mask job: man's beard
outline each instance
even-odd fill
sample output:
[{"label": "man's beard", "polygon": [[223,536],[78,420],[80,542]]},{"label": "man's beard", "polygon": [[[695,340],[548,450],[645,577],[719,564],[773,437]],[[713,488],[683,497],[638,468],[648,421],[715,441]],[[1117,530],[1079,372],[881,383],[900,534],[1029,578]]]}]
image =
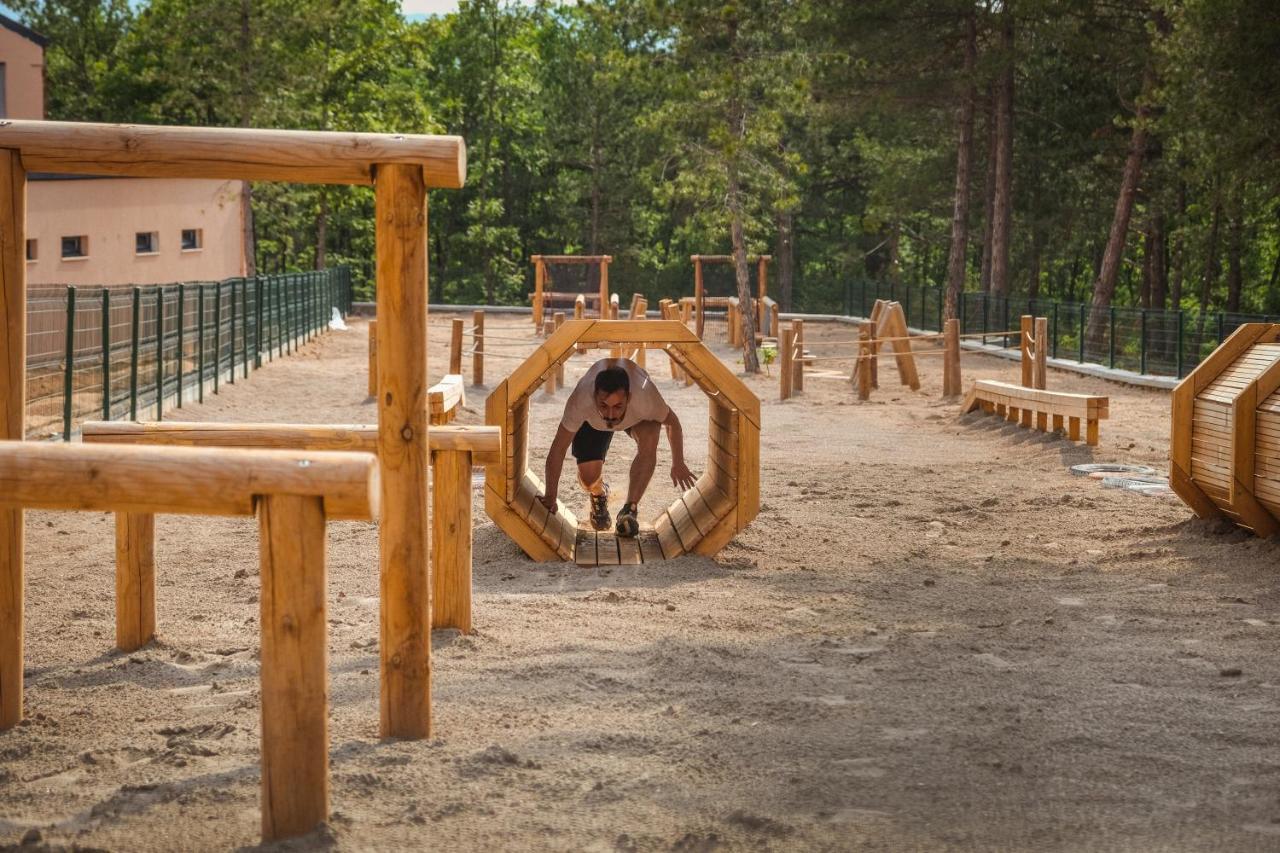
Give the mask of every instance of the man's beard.
[{"label": "man's beard", "polygon": [[603,422],[609,427],[613,427],[621,423],[622,418],[613,419],[607,418],[602,418]]}]

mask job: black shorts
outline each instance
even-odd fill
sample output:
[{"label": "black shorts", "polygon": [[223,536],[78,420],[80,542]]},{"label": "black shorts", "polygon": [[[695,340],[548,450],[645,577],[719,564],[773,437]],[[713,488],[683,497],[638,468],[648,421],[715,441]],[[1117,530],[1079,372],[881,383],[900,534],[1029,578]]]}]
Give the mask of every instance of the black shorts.
[{"label": "black shorts", "polygon": [[[589,422],[584,422],[575,434],[571,447],[573,455],[579,464],[596,461],[603,461],[606,456],[615,432],[598,430],[591,426]],[[630,429],[625,431],[630,434]]]}]

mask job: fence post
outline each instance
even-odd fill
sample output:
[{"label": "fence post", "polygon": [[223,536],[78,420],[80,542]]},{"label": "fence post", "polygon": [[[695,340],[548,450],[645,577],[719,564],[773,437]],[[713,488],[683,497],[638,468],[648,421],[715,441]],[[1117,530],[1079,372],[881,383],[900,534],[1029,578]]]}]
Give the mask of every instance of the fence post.
[{"label": "fence post", "polygon": [[1147,309],[1142,307],[1140,315],[1140,373],[1145,375],[1147,372],[1147,350],[1146,346],[1147,332]]},{"label": "fence post", "polygon": [[67,292],[67,305],[65,351],[65,364],[63,390],[63,429],[64,441],[69,442],[71,438],[72,406],[74,375],[74,342],[76,326],[76,288],[68,285]]},{"label": "fence post", "polygon": [[214,332],[213,387],[214,393],[218,392],[220,381],[221,359],[221,316],[222,294],[222,282],[217,282],[213,285],[215,290],[214,309]]},{"label": "fence post", "polygon": [[780,364],[779,380],[780,386],[779,400],[785,401],[791,397],[794,379],[793,370],[793,354],[795,333],[792,328],[781,329]]},{"label": "fence post", "polygon": [[102,396],[103,400],[102,413],[103,420],[111,420],[111,365],[110,352],[111,348],[110,333],[110,290],[104,286],[101,294],[102,304],[101,308],[102,367]]},{"label": "fence post", "polygon": [[161,286],[156,288],[156,420],[162,420],[163,404],[163,385],[164,375],[163,371],[164,323],[164,288]]},{"label": "fence post", "polygon": [[1115,343],[1115,308],[1113,304],[1109,309],[1109,368],[1114,369],[1115,365],[1116,348]]},{"label": "fence post", "polygon": [[130,420],[137,421],[138,368],[139,354],[140,323],[141,301],[141,288],[133,287],[132,294],[131,341],[130,381]]},{"label": "fence post", "polygon": [[262,329],[264,316],[263,301],[263,291],[261,278],[255,274],[254,281],[255,327],[254,368],[259,369],[263,366],[262,355],[263,333]]},{"label": "fence post", "polygon": [[199,284],[197,294],[197,326],[198,348],[197,360],[198,382],[198,401],[203,403],[204,397],[205,365],[206,348],[205,333],[205,284]]},{"label": "fence post", "polygon": [[250,316],[248,298],[248,278],[240,278],[242,317],[241,361],[243,378],[247,379],[250,371],[248,352],[249,348],[249,320]]},{"label": "fence post", "polygon": [[1079,353],[1078,362],[1083,364],[1085,360],[1085,351],[1086,307],[1085,303],[1079,303],[1079,326],[1078,347]]},{"label": "fence post", "polygon": [[185,286],[180,283],[177,287],[177,303],[178,307],[177,314],[177,349],[176,368],[177,408],[182,408],[183,402],[184,369],[185,351]]},{"label": "fence post", "polygon": [[237,351],[236,340],[237,321],[238,317],[236,279],[230,279],[229,305],[230,313],[229,346],[228,350],[229,360],[229,384],[235,384],[236,376],[236,355]]},{"label": "fence post", "polygon": [[449,374],[462,374],[462,359],[464,322],[463,318],[454,318],[451,322],[451,336],[450,343]]},{"label": "fence post", "polygon": [[472,363],[473,373],[472,384],[477,386],[484,385],[484,364],[483,360],[484,344],[484,332],[485,314],[483,310],[474,310],[473,315],[473,332]]}]

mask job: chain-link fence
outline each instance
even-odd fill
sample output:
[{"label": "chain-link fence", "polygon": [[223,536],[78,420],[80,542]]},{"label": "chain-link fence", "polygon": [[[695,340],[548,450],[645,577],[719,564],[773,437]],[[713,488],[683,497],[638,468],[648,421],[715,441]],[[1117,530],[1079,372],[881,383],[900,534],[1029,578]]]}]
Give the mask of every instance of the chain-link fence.
[{"label": "chain-link fence", "polygon": [[[1048,317],[1050,357],[1093,363],[1143,374],[1183,377],[1239,326],[1249,322],[1280,322],[1280,316],[1121,307],[1112,306],[1100,314],[1091,330],[1089,304],[1014,296],[1002,297],[980,292],[963,292],[958,309],[962,334],[992,333],[988,342],[1015,347],[1018,341],[999,334],[1017,329],[1021,314]],[[848,283],[845,296],[845,314],[866,317],[878,298],[901,302],[911,327],[935,331],[942,330],[944,289],[936,286],[899,284],[888,281],[861,281]]]},{"label": "chain-link fence", "polygon": [[27,372],[27,422],[29,438],[71,437],[82,420],[162,419],[167,411],[248,376],[251,370],[288,352],[326,327],[335,307],[344,315],[350,310],[352,293],[350,269],[340,267],[319,271],[151,286],[34,286],[28,291]]}]

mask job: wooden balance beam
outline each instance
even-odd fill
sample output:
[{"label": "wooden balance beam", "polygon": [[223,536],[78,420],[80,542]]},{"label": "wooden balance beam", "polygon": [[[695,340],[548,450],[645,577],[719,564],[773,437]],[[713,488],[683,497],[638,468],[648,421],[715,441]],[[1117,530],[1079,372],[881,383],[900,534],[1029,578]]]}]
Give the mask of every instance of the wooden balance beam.
[{"label": "wooden balance beam", "polygon": [[1010,421],[1030,427],[1031,414],[1035,416],[1035,427],[1040,431],[1047,431],[1052,417],[1052,431],[1062,430],[1065,420],[1068,428],[1068,437],[1074,441],[1080,440],[1080,427],[1082,420],[1086,426],[1086,444],[1096,447],[1099,437],[1099,421],[1109,417],[1109,398],[1105,396],[1078,394],[1030,388],[1015,384],[991,380],[978,380],[967,394],[961,406],[960,415],[979,409],[999,415]]},{"label": "wooden balance beam", "polygon": [[[377,461],[367,454],[105,446],[0,442],[0,506],[16,509],[111,511],[119,517],[160,512],[200,515],[257,515],[260,524],[262,751],[262,836],[267,841],[308,832],[329,817],[326,526],[328,518],[377,520],[379,489]],[[20,576],[0,579],[19,593],[14,600],[0,600],[6,625],[16,625],[18,634],[0,633],[0,730],[17,724],[22,717],[23,659],[21,636],[24,606]],[[145,609],[117,615],[141,623]],[[148,585],[147,576],[127,578],[138,589]],[[119,597],[126,608],[140,599],[136,594]]]},{"label": "wooden balance beam", "polygon": [[[436,546],[432,549],[433,627],[472,631],[471,467],[502,463],[501,432],[494,426],[449,426],[432,429],[429,434],[430,455],[434,478],[432,529]],[[345,426],[273,424],[88,422],[82,428],[83,439],[86,443],[202,447],[377,452],[377,427],[357,425]],[[156,622],[154,599],[154,514],[128,513],[117,515],[117,647],[123,651],[133,651],[154,639]]]}]

